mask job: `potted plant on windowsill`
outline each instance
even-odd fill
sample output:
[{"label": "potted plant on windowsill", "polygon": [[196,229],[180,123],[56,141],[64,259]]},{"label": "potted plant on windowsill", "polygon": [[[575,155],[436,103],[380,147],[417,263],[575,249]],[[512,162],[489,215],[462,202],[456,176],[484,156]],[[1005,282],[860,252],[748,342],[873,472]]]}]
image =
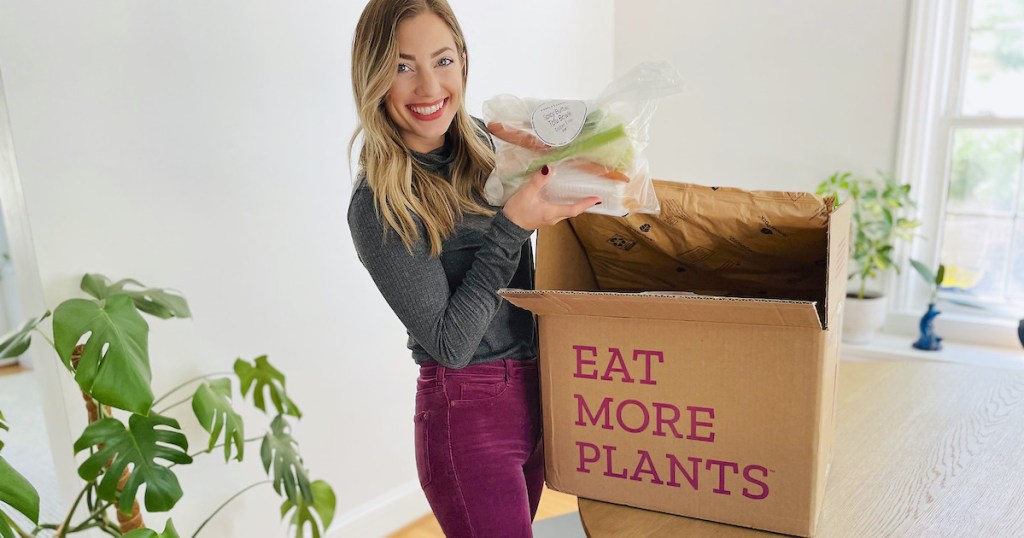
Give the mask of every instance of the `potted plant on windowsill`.
[{"label": "potted plant on windowsill", "polygon": [[875,282],[891,269],[899,273],[899,267],[893,258],[897,241],[910,239],[919,222],[902,214],[908,209],[914,207],[909,185],[899,183],[895,178],[880,173],[874,178],[857,178],[848,172],[837,172],[818,186],[817,193],[824,196],[834,196],[838,203],[848,203],[852,205],[849,279],[842,331],[844,341],[850,343],[869,343],[885,321],[887,306],[886,297],[877,289],[869,289],[869,283]]}]

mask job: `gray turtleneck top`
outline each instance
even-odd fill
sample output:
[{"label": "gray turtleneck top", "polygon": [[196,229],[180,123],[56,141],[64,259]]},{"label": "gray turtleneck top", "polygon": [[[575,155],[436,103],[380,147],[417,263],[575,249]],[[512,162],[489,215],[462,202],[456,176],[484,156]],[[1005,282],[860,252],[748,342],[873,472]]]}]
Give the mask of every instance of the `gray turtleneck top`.
[{"label": "gray turtleneck top", "polygon": [[[385,232],[386,223],[377,214],[372,190],[361,175],[353,192],[348,212],[348,222],[358,256],[387,302],[407,329],[408,346],[416,363],[433,360],[446,367],[457,368],[506,358],[519,360],[536,357],[535,326],[533,314],[512,305],[495,293],[502,287],[534,289],[533,257],[529,238],[532,233],[511,222],[498,207],[489,206],[497,212],[494,217],[466,214],[456,225],[454,233],[443,241],[440,257],[431,256],[422,223],[416,219],[420,234],[411,255],[397,233],[389,229]],[[414,158],[441,177],[448,179],[453,153],[446,138],[445,146],[427,154],[413,152]]]}]

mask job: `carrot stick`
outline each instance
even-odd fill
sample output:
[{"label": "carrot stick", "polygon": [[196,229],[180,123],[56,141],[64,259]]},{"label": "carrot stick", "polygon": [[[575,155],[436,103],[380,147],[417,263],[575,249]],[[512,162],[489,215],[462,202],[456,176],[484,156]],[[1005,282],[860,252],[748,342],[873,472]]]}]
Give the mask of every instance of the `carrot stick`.
[{"label": "carrot stick", "polygon": [[499,122],[490,122],[487,126],[490,133],[494,136],[504,141],[533,151],[545,152],[552,148],[535,136],[521,130],[509,127]]},{"label": "carrot stick", "polygon": [[629,182],[630,178],[618,170],[610,169],[596,162],[584,159],[577,158],[565,161],[565,163],[589,174],[617,181]]}]

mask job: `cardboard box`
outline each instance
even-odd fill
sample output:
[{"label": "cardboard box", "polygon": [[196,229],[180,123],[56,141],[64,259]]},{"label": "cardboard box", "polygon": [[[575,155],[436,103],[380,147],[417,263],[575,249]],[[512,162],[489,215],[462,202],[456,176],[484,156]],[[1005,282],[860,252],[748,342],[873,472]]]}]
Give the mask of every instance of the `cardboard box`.
[{"label": "cardboard box", "polygon": [[[786,199],[823,203],[812,195],[724,190],[736,200],[722,202],[721,189],[657,181],[662,215],[638,215],[622,218],[587,215],[540,230],[537,243],[537,290],[500,290],[503,298],[538,315],[547,482],[551,488],[582,497],[787,534],[813,536],[822,502],[833,443],[841,309],[845,295],[849,208],[832,211],[830,202],[811,219],[799,211],[784,225],[779,216],[792,210]],[[804,278],[787,273],[785,249],[775,246],[782,240],[802,235],[810,241],[791,252],[793,258],[810,256],[812,268]],[[676,288],[667,291],[628,289],[640,269],[630,267],[630,252],[639,252],[653,282]],[[686,275],[685,286],[704,291],[696,295],[680,293],[672,274]],[[602,244],[626,253],[615,263]],[[696,239],[699,245],[678,246],[679,237]],[[602,289],[601,282],[617,283],[615,292]],[[610,236],[595,243],[593,229]],[[772,274],[757,275],[757,268],[771,267]],[[766,291],[755,289],[764,280]],[[722,288],[736,285],[742,292]],[[729,293],[756,297],[727,297]]]}]

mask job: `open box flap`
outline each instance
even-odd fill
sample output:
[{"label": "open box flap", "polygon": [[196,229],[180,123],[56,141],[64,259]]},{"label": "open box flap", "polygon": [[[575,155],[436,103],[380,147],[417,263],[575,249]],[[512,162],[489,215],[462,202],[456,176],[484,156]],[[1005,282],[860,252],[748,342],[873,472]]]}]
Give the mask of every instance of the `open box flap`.
[{"label": "open box flap", "polygon": [[826,282],[825,318],[822,323],[826,329],[837,319],[839,306],[841,305],[846,293],[848,277],[847,270],[850,235],[851,212],[850,203],[844,203],[834,210],[829,217],[828,228],[828,252]]},{"label": "open box flap", "polygon": [[514,305],[540,315],[553,314],[723,323],[795,327],[821,329],[822,325],[814,301],[792,301],[764,299],[713,297],[652,292],[639,293],[591,292],[574,291],[501,289],[498,293]]}]

